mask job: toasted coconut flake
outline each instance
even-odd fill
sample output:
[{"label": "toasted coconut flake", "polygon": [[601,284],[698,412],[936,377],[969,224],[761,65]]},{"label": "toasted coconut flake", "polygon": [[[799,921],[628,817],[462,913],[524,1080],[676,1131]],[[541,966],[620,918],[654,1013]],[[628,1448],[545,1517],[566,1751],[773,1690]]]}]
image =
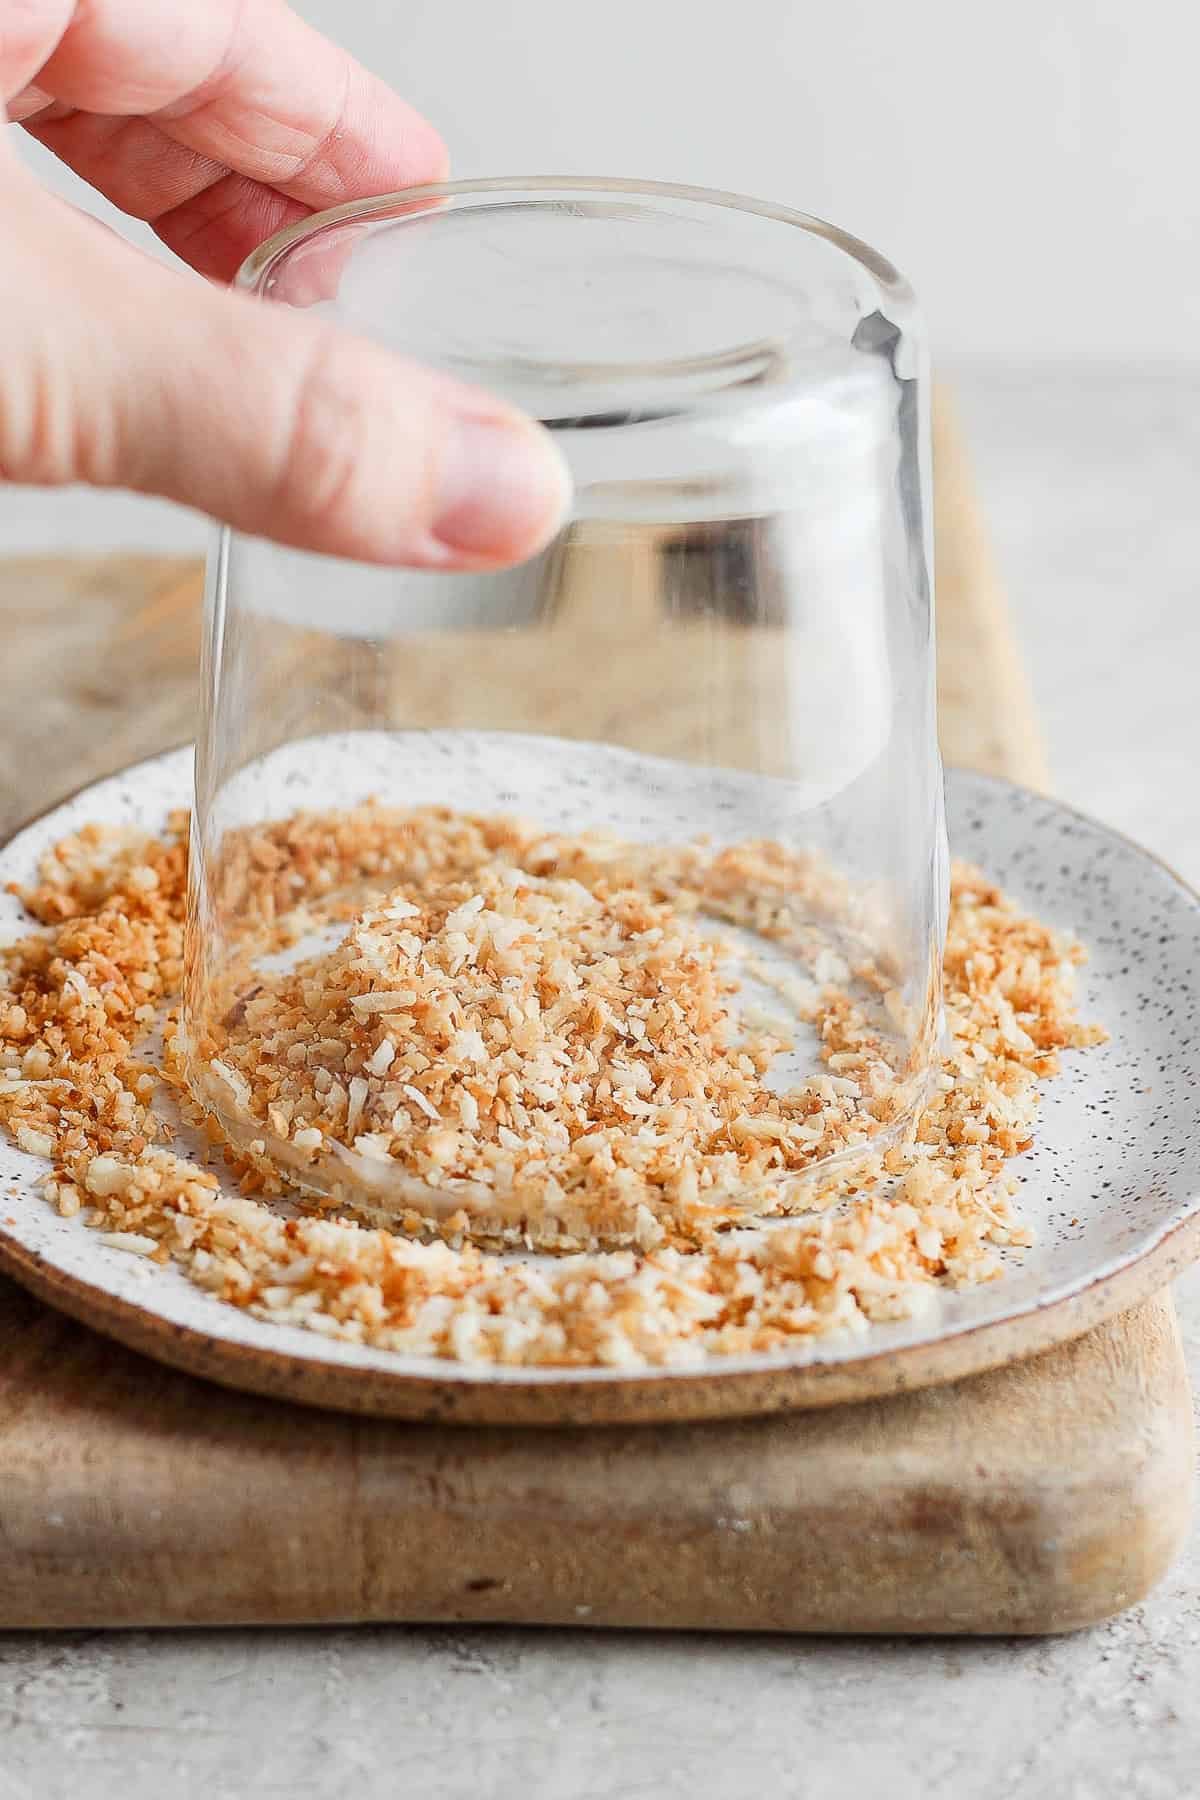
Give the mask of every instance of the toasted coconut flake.
[{"label": "toasted coconut flake", "polygon": [[[222,1106],[247,1104],[259,1119],[230,1189],[168,1148],[152,1060],[138,1052],[148,1017],[178,994],[185,879],[184,819],[162,839],[89,827],[53,850],[24,900],[44,929],[0,953],[0,1121],[17,1143],[55,1161],[46,1197],[67,1218],[83,1213],[104,1241],[176,1263],[199,1287],[261,1316],[401,1352],[523,1365],[681,1366],[746,1351],[782,1351],[934,1305],[940,1287],[992,1279],[1002,1271],[996,1248],[1030,1241],[1004,1164],[1030,1144],[1041,1083],[1055,1074],[1061,1052],[1100,1041],[1104,1033],[1075,1021],[1070,980],[1083,951],[1021,912],[975,870],[955,868],[946,961],[947,1050],[914,1138],[873,1142],[872,1126],[887,1126],[898,1074],[870,1008],[901,1015],[886,967],[844,938],[851,900],[828,875],[771,845],[664,850],[587,838],[547,838],[511,821],[367,808],[333,819],[305,815],[251,833],[226,895],[247,919],[247,945],[294,943],[314,919],[349,921],[348,961],[282,977],[229,1015],[214,1074]],[[694,922],[706,910],[789,944],[826,985],[787,977],[777,991],[818,1033],[829,1075],[765,1099],[773,1040],[738,1042],[727,1012],[737,961]],[[269,1138],[315,1153],[331,1140],[373,1166],[403,1165],[410,1196],[387,1230],[324,1211],[286,1221],[271,1205],[280,1177],[262,1154]],[[322,1020],[305,1041],[329,1053],[330,1069],[275,1044],[268,1102],[249,1051],[263,1044],[285,981],[307,979]],[[462,1237],[521,1234],[533,1215],[567,1252],[548,1264],[501,1260]],[[757,1198],[812,1208],[795,1223],[716,1234],[754,1178]],[[788,1197],[786,1181],[855,1143],[863,1154]],[[630,1248],[607,1254],[572,1248],[627,1217]],[[201,1050],[168,1026],[168,1078]],[[350,894],[369,877],[386,895],[368,914]],[[836,922],[842,948],[830,948],[810,919]],[[324,1007],[335,972],[342,977],[340,1012]],[[417,1242],[402,1232],[433,1229],[449,1241]]]}]

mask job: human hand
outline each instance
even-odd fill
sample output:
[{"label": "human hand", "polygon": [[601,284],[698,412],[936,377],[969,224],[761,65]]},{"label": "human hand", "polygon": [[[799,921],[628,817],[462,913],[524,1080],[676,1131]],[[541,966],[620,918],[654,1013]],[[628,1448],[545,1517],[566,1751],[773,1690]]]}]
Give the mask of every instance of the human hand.
[{"label": "human hand", "polygon": [[13,482],[134,487],[200,508],[244,531],[326,553],[422,567],[490,568],[540,549],[560,521],[569,485],[560,455],[543,429],[488,395],[293,310],[218,289],[262,238],[318,209],[359,196],[443,179],[448,160],[439,136],[417,113],[276,0],[214,0],[172,8],[157,0],[0,0],[0,106],[123,211],[150,222],[159,237],[210,282],[164,267],[44,191],[0,137],[0,317],[0,478]]}]

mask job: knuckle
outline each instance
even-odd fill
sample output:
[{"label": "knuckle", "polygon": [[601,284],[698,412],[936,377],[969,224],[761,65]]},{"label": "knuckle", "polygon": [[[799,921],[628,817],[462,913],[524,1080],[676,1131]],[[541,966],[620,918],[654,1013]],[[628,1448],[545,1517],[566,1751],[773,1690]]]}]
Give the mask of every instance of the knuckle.
[{"label": "knuckle", "polygon": [[[102,355],[95,354],[96,313],[80,310],[74,291],[59,292],[70,251],[47,233],[45,224],[20,187],[1,183],[8,214],[5,259],[0,265],[0,306],[5,322],[4,353],[0,360],[0,478],[49,487],[80,480],[106,486],[117,479],[121,421]],[[56,294],[53,306],[44,304],[47,289]]]},{"label": "knuckle", "polygon": [[354,524],[363,485],[364,462],[369,436],[370,396],[352,355],[336,333],[321,333],[300,372],[279,466],[277,500],[284,511],[326,528],[334,538]]},{"label": "knuckle", "polygon": [[[80,393],[77,379],[46,333],[35,328],[21,334],[20,354],[5,356],[6,367],[0,379],[0,474],[9,481],[56,487],[79,479],[101,485],[111,480],[111,436],[89,395]],[[15,340],[10,336],[6,351],[12,352]]]}]

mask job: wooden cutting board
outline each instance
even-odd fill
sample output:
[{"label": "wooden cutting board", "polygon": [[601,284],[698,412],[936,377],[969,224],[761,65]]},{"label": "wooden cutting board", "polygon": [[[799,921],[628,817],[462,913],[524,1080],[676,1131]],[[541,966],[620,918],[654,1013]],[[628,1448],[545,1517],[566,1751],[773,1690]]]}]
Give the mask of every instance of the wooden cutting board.
[{"label": "wooden cutting board", "polygon": [[[486,1619],[565,1624],[862,1632],[1053,1632],[1089,1623],[1138,1600],[1169,1564],[1188,1525],[1193,1475],[1190,1396],[1171,1302],[1161,1298],[1050,1354],[948,1387],[821,1413],[701,1426],[555,1431],[417,1427],[317,1413],[227,1392],[150,1363],[63,1319],[0,1279],[0,1627]],[[0,605],[7,629],[0,709],[0,832],[86,781],[191,735],[200,573],[170,558],[110,556],[0,563]],[[935,431],[941,723],[946,759],[1043,785],[1041,743],[953,423],[943,405]]]}]

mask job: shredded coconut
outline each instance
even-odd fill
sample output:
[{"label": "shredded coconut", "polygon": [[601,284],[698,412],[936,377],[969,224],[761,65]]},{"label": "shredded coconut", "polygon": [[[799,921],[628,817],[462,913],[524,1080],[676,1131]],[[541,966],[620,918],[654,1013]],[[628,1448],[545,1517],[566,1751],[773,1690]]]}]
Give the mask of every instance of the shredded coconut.
[{"label": "shredded coconut", "polygon": [[[856,990],[800,983],[795,999],[811,1010],[828,1069],[794,1102],[762,1085],[778,1040],[735,1038],[724,1002],[737,970],[716,940],[697,937],[692,916],[702,908],[785,937],[798,929],[789,907],[808,875],[775,846],[664,852],[587,840],[549,840],[511,822],[371,807],[333,820],[307,815],[256,832],[224,895],[265,943],[297,941],[304,905],[352,923],[335,960],[308,971],[321,1021],[307,1032],[324,1063],[277,1054],[266,1105],[251,1053],[303,974],[303,964],[229,1014],[219,1061],[248,1087],[216,1076],[222,1107],[246,1105],[256,1119],[243,1151],[228,1150],[230,1186],[174,1152],[157,1096],[195,1049],[170,1031],[175,1061],[142,1053],[147,1018],[172,1005],[180,989],[187,822],[179,815],[164,839],[90,826],[51,851],[24,902],[42,928],[0,953],[0,1121],[22,1149],[52,1161],[46,1200],[111,1242],[181,1268],[200,1287],[256,1314],[357,1343],[474,1362],[626,1367],[780,1349],[921,1311],[939,1290],[999,1275],[998,1246],[1029,1244],[1005,1162],[1030,1146],[1040,1083],[1057,1073],[1059,1051],[1100,1042],[1103,1032],[1076,1022],[1070,982],[1083,950],[1022,913],[976,870],[955,867],[945,967],[946,1052],[911,1143],[888,1131],[898,1068],[858,988],[896,992],[884,959],[811,942],[810,968],[825,951],[856,977]],[[271,1204],[281,1175],[262,1155],[268,1133],[308,1161],[330,1141],[409,1183],[409,1205],[388,1196],[393,1229],[372,1228],[332,1209],[286,1219]],[[597,1205],[630,1222],[626,1247],[533,1261],[499,1259],[464,1236],[502,1193],[521,1193],[521,1217],[551,1201],[565,1227]],[[829,1148],[859,1150],[818,1174],[802,1219],[732,1231],[714,1196],[732,1197],[752,1173],[764,1194],[821,1160]],[[567,1165],[581,1178],[576,1203],[561,1179]],[[387,897],[363,911],[367,880]]]}]

